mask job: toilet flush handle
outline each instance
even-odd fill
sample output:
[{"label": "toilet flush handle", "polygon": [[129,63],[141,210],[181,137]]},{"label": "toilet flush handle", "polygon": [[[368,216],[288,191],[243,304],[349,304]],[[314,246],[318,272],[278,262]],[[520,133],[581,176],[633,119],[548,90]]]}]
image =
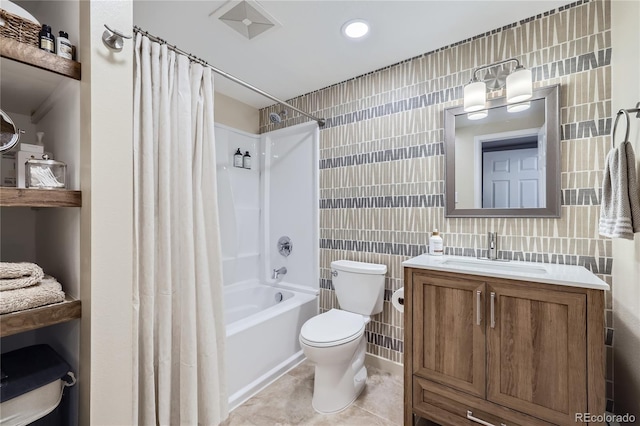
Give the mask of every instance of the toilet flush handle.
[{"label": "toilet flush handle", "polygon": [[334,270],[331,271],[331,276],[333,277],[337,277],[338,275],[338,271]]}]

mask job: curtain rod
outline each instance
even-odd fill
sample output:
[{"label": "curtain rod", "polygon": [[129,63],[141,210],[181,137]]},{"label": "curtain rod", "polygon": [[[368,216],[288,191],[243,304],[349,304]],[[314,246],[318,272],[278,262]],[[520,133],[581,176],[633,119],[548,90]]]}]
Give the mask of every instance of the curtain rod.
[{"label": "curtain rod", "polygon": [[214,72],[236,83],[272,100],[289,108],[307,117],[316,121],[320,127],[325,126],[325,119],[314,116],[252,85],[232,75],[213,66],[204,60],[184,51],[176,46],[170,44],[165,40],[159,37],[153,35],[137,26],[133,26],[134,33],[141,33],[153,41],[166,45],[169,49],[186,56],[190,58],[191,60],[209,68]]}]

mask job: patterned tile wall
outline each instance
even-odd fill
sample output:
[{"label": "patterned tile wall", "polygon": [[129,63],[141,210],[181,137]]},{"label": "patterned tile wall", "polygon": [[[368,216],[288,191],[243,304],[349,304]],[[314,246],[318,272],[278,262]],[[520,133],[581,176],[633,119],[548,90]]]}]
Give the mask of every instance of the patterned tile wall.
[{"label": "patterned tile wall", "polygon": [[[345,259],[386,264],[389,268],[383,312],[373,318],[367,329],[368,352],[401,364],[403,357],[403,318],[389,303],[393,291],[403,286],[402,261],[425,252],[430,230],[435,227],[442,231],[447,254],[474,256],[485,247],[486,231],[498,231],[503,255],[512,259],[583,265],[611,285],[612,243],[598,236],[600,189],[605,156],[610,145],[611,115],[611,41],[609,0],[578,2],[495,30],[291,100],[294,105],[327,120],[320,133],[320,306],[322,312],[338,306],[332,286],[329,265],[332,260]],[[470,218],[448,219],[444,217],[444,151],[443,109],[462,105],[463,86],[470,80],[472,68],[515,56],[532,71],[535,87],[561,84],[562,215],[560,219]],[[261,133],[279,128],[268,121],[268,114],[279,109],[274,106],[261,110]],[[612,400],[612,348],[609,341],[607,348],[608,399]],[[606,294],[607,326],[611,331],[611,296]],[[283,125],[295,125],[307,119],[292,116]],[[504,89],[489,93],[489,98],[505,96]]]}]

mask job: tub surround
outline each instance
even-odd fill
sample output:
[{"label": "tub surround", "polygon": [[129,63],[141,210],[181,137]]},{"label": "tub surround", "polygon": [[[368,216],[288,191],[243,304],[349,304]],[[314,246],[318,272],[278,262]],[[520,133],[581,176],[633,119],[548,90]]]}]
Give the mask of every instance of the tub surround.
[{"label": "tub surround", "polygon": [[438,271],[463,273],[473,275],[485,276],[489,275],[493,277],[566,286],[587,288],[601,290],[610,290],[609,285],[582,266],[557,264],[511,261],[500,261],[458,256],[431,256],[426,254],[403,261],[403,266],[408,267]]},{"label": "tub surround", "polygon": [[[317,173],[306,165],[317,162],[317,125],[313,123],[259,135],[254,135],[216,123],[217,182],[219,198],[226,332],[226,370],[230,408],[233,408],[304,359],[298,340],[302,324],[318,312],[317,202]],[[251,169],[233,167],[234,154],[239,148],[241,152],[248,151],[254,160]],[[289,257],[282,257],[276,249],[277,240],[284,235],[291,237],[294,249]],[[272,280],[272,271],[285,266],[288,272]]]}]

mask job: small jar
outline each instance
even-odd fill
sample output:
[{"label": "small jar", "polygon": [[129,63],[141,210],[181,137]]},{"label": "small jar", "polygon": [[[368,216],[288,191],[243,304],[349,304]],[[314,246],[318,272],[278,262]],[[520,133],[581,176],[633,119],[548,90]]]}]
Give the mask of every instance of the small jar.
[{"label": "small jar", "polygon": [[44,24],[39,34],[39,48],[46,51],[51,53],[55,53],[55,41],[54,37],[51,32],[51,26]]},{"label": "small jar", "polygon": [[65,163],[49,159],[48,155],[44,154],[41,160],[33,159],[27,160],[25,164],[25,184],[26,188],[55,189],[62,189],[66,188],[66,171],[67,167]]},{"label": "small jar", "polygon": [[59,35],[56,41],[56,54],[61,57],[72,60],[73,56],[72,46],[68,38],[68,34],[63,31],[59,31]]}]

